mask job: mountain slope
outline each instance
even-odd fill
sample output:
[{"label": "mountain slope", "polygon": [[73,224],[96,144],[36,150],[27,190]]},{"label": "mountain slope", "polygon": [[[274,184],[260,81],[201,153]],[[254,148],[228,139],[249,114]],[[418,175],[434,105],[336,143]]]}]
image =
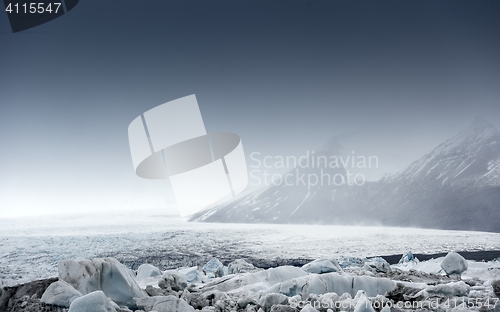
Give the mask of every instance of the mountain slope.
[{"label": "mountain slope", "polygon": [[[320,166],[296,167],[283,176],[287,179],[279,184],[270,186],[234,200],[231,202],[216,206],[193,216],[192,220],[213,222],[286,223],[340,223],[355,217],[354,211],[357,203],[355,199],[358,192],[367,192],[363,189],[350,187],[342,182],[340,176],[347,177],[347,172],[343,166],[330,166],[322,162]],[[311,164],[313,156],[316,160],[321,157],[342,156],[342,148],[337,138],[334,137],[316,153],[309,158]],[[308,186],[308,176],[318,177],[319,182],[315,185]],[[338,183],[343,185],[335,185],[331,182],[334,177],[338,179]]]},{"label": "mountain slope", "polygon": [[448,140],[420,159],[409,166],[406,170],[380,182],[369,197],[373,205],[370,210],[371,215],[377,214],[383,216],[382,220],[384,224],[420,226],[453,229],[500,231],[499,219],[500,207],[500,132],[485,120],[477,117],[469,128]]},{"label": "mountain slope", "polygon": [[459,184],[463,186],[471,185],[478,186],[487,185],[500,186],[500,180],[498,179],[500,171],[500,132],[488,122],[481,118],[476,118],[469,128],[456,136],[446,141],[431,152],[412,164],[405,170],[392,178],[394,182],[400,182],[405,181],[419,183],[425,182],[427,187],[432,188],[440,188]]},{"label": "mountain slope", "polygon": [[[494,127],[482,118],[476,118],[469,128],[448,140],[398,174],[383,179],[375,183],[367,183],[363,187],[346,185],[339,186],[321,185],[308,188],[303,185],[273,185],[235,200],[196,214],[191,220],[214,222],[304,223],[340,223],[344,224],[363,223],[367,224],[380,223],[389,225],[471,230],[500,231],[500,132]],[[294,178],[303,174],[345,174],[346,169],[342,167],[334,168],[297,168],[289,172]],[[334,138],[319,151],[318,155],[330,156],[342,154],[342,149],[338,140]]]}]

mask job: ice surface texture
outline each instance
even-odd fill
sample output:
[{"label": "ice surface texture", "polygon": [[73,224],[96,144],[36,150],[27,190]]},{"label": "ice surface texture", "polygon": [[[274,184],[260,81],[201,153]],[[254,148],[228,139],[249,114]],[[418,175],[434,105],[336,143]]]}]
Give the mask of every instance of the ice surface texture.
[{"label": "ice surface texture", "polygon": [[132,269],[137,269],[142,263],[149,263],[162,270],[203,265],[214,257],[227,262],[240,258],[260,267],[280,266],[291,260],[302,259],[301,265],[319,258],[334,259],[344,256],[338,263],[345,265],[351,261],[348,256],[361,258],[372,256],[400,254],[410,249],[414,252],[431,254],[456,250],[500,250],[500,234],[495,233],[375,227],[298,225],[240,224],[191,223],[181,219],[157,216],[160,212],[153,211],[137,215],[117,214],[68,217],[58,216],[18,219],[3,223],[0,229],[0,242],[2,249],[0,260],[0,284],[9,285],[57,276],[57,263],[62,260],[82,257],[90,259],[98,257],[113,257]]},{"label": "ice surface texture", "polygon": [[60,262],[58,266],[59,274],[59,279],[64,281],[71,285],[81,293],[85,295],[98,290],[102,290],[109,298],[118,304],[122,305],[135,306],[134,297],[145,297],[148,295],[138,286],[133,272],[115,259],[111,258],[97,258],[92,260],[83,259],[69,260],[64,260]]}]

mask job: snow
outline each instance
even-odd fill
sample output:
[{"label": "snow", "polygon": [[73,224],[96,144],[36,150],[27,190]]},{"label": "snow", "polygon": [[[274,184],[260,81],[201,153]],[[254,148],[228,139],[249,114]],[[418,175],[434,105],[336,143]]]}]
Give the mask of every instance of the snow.
[{"label": "snow", "polygon": [[310,192],[309,190],[302,201],[291,214],[292,215],[300,208],[309,197],[310,193]]},{"label": "snow", "polygon": [[[479,279],[491,282],[496,279],[500,279],[500,262],[491,261],[487,262],[479,262],[468,260],[466,260],[468,269],[462,273],[461,278],[463,280]],[[426,273],[433,274],[444,274],[441,264],[445,257],[439,257],[431,260],[420,262],[412,266],[408,266],[394,265],[391,267],[401,270],[405,271],[414,270]]]},{"label": "snow", "polygon": [[228,274],[244,273],[249,272],[256,272],[262,270],[258,268],[257,268],[243,259],[237,259],[228,264]]},{"label": "snow", "polygon": [[[463,273],[464,281],[451,279],[443,274],[429,275],[416,269],[437,269],[445,258],[434,259],[415,263],[409,253],[404,256],[409,260],[390,267],[390,272],[379,272],[377,276],[358,266],[350,266],[340,273],[308,274],[298,267],[283,266],[253,273],[237,273],[216,278],[204,283],[193,284],[187,289],[185,281],[174,293],[172,285],[177,283],[169,283],[167,291],[148,287],[152,297],[134,298],[135,306],[145,311],[194,312],[194,308],[215,312],[241,311],[280,312],[292,311],[323,312],[338,310],[338,303],[345,311],[388,311],[382,308],[388,304],[402,303],[407,304],[416,303],[429,305],[438,298],[442,301],[435,310],[449,310],[459,306],[461,302],[469,302],[473,301],[477,304],[495,304],[493,281],[497,280],[500,269],[500,265],[497,261],[485,262],[468,261],[468,270]],[[117,311],[118,306],[105,296],[109,296],[106,292],[96,291],[88,295],[74,300],[69,311],[85,311],[85,305],[96,305],[92,311]],[[193,271],[194,267],[165,272],[161,279],[165,280],[175,276],[184,276],[178,271],[189,269]],[[383,259],[375,257],[371,259],[361,258],[365,264],[387,264]],[[420,276],[428,280],[424,283],[410,281]],[[454,305],[446,307],[446,299]],[[400,268],[407,269],[407,275],[403,274]],[[411,307],[405,307],[402,311],[411,311]],[[62,288],[72,287],[63,283]],[[390,277],[400,277],[391,281]],[[130,311],[122,307],[122,311]]]},{"label": "snow", "polygon": [[475,162],[476,162],[476,159],[475,159],[470,163],[458,173],[454,176],[456,177],[466,170],[468,168]]},{"label": "snow", "polygon": [[471,287],[462,281],[458,282],[453,282],[445,284],[435,285],[437,286],[429,286],[417,294],[417,297],[422,294],[425,294],[424,297],[434,296],[449,297],[459,297],[468,296],[470,291]]},{"label": "snow", "polygon": [[285,281],[295,278],[307,275],[307,273],[300,269],[292,266],[280,266],[282,267],[273,268],[263,271],[252,273],[248,273],[241,275],[232,275],[225,278],[228,278],[222,281],[220,280],[215,280],[214,282],[206,284],[203,288],[204,291],[215,290],[226,292],[238,293],[246,291],[258,291],[267,289],[273,285]]},{"label": "snow", "polygon": [[336,260],[333,260],[335,263],[327,259],[318,259],[306,264],[301,268],[305,271],[309,273],[316,273],[318,274],[334,272],[338,272],[342,270],[338,263],[336,263]]},{"label": "snow", "polygon": [[[6,285],[57,276],[57,263],[62,260],[79,258],[114,257],[122,262],[135,261],[145,262],[144,258],[153,256],[162,257],[170,269],[195,265],[197,259],[210,259],[214,257],[233,259],[237,258],[276,259],[303,259],[365,257],[399,254],[411,249],[414,253],[438,253],[453,250],[467,251],[486,250],[500,250],[500,233],[433,230],[426,229],[321,225],[253,224],[222,224],[185,222],[185,219],[162,216],[157,212],[146,212],[140,215],[124,214],[92,216],[49,216],[33,218],[11,219],[2,223],[0,230],[0,283]],[[182,263],[169,256],[186,259]]]},{"label": "snow", "polygon": [[378,278],[367,276],[354,276],[349,274],[329,273],[324,274],[313,274],[298,278],[290,279],[274,285],[266,290],[267,293],[281,293],[290,297],[300,295],[302,299],[306,299],[311,294],[324,294],[333,292],[339,294],[348,293],[353,296],[360,290],[364,290],[369,296],[375,296],[379,294],[384,294],[388,291],[392,290],[397,286],[394,281],[384,278]]},{"label": "snow", "polygon": [[[478,298],[483,301],[494,297],[493,281],[500,280],[500,261],[483,262],[465,261],[452,256],[451,267],[461,272],[462,281],[446,276],[441,266],[446,261],[444,257],[427,261],[417,261],[409,250],[418,253],[435,253],[453,250],[500,250],[500,233],[449,231],[398,228],[315,225],[292,225],[188,223],[183,219],[145,213],[134,218],[122,213],[112,217],[41,217],[38,221],[17,219],[0,229],[0,285],[18,281],[57,276],[59,263],[60,281],[52,284],[42,296],[45,301],[67,306],[71,303],[71,312],[88,311],[86,305],[93,304],[92,311],[118,311],[116,304],[131,306],[135,305],[146,311],[194,312],[193,306],[205,307],[205,311],[227,312],[236,305],[247,311],[257,311],[260,303],[264,311],[281,312],[288,311],[291,297],[311,303],[316,300],[329,298],[353,307],[348,310],[371,311],[370,303],[388,299],[384,297],[387,291],[395,289],[398,283],[415,290],[424,300],[435,297],[449,297]],[[253,267],[259,259],[273,260],[288,259],[315,260],[301,267],[283,266],[265,270]],[[405,253],[400,264],[389,266],[385,260],[375,256]],[[208,278],[202,271],[203,263],[207,273],[222,271],[221,277]],[[159,259],[160,265],[145,264],[149,258]],[[139,268],[136,276],[128,267],[132,264]],[[152,297],[146,297],[143,289],[150,284],[148,292]],[[311,305],[305,311],[313,311]],[[338,272],[325,272],[334,269]]]},{"label": "snow", "polygon": [[119,306],[108,298],[106,296],[102,291],[95,291],[76,299],[72,302],[70,307],[69,312],[115,312],[119,310]]},{"label": "snow", "polygon": [[433,259],[428,261],[420,262],[400,263],[397,265],[393,265],[393,268],[394,267],[401,270],[406,271],[413,269],[419,271],[427,273],[437,274],[443,271],[440,265],[444,257],[439,257],[441,258]]}]

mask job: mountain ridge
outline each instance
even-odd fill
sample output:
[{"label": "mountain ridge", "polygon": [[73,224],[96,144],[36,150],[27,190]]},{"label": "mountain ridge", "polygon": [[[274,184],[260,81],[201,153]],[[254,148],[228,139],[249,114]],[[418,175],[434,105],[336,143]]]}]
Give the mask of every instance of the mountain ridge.
[{"label": "mountain ridge", "polygon": [[[500,210],[500,131],[484,119],[477,116],[468,128],[447,140],[419,159],[413,162],[400,172],[389,176],[385,176],[376,182],[367,182],[361,187],[350,185],[342,185],[333,189],[324,185],[307,188],[272,185],[227,203],[212,207],[193,216],[191,221],[262,223],[321,223],[332,224],[379,223],[387,225],[410,226],[450,229],[500,231],[500,220],[496,216]],[[341,145],[335,137],[318,151],[318,155],[341,154]],[[317,168],[306,168],[295,173],[318,174]],[[345,173],[346,168],[341,167],[329,173]]]}]

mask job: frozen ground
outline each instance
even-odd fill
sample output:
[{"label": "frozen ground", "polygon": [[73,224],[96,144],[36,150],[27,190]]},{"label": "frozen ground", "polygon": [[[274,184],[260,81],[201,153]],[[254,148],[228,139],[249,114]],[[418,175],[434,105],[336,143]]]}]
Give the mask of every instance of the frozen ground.
[{"label": "frozen ground", "polygon": [[431,230],[408,228],[296,225],[189,223],[182,219],[153,212],[139,214],[37,217],[12,219],[0,219],[0,284],[8,285],[57,275],[57,264],[60,260],[81,257],[87,258],[112,256],[133,269],[145,262],[153,263],[163,269],[202,264],[212,257],[217,257],[223,262],[245,257],[255,264],[263,263],[269,266],[286,264],[289,259],[314,259],[320,257],[336,258],[343,255],[348,256],[366,257],[380,255],[400,254],[410,250],[415,253],[435,253],[452,251],[500,250],[500,234],[496,233]]}]

